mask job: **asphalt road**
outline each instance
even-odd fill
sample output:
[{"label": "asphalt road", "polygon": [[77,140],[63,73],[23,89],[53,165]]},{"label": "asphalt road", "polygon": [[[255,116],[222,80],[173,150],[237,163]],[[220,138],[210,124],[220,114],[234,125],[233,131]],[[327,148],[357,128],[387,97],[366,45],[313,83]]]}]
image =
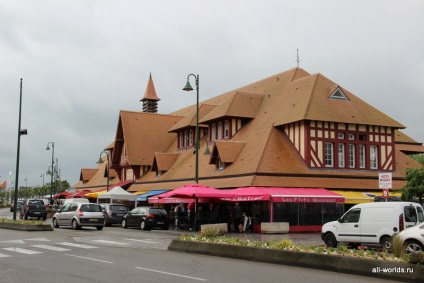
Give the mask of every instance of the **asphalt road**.
[{"label": "asphalt road", "polygon": [[[89,228],[75,231],[69,228],[62,228],[56,229],[52,232],[28,232],[0,229],[0,282],[56,282],[117,282],[121,283],[130,282],[230,282],[238,283],[257,282],[351,282],[381,282],[381,280],[371,278],[303,268],[253,262],[201,255],[172,252],[167,250],[167,246],[175,236],[175,232],[167,231],[143,231],[135,229],[124,229],[118,226],[106,227],[101,231]],[[10,212],[0,209],[0,217]]]}]

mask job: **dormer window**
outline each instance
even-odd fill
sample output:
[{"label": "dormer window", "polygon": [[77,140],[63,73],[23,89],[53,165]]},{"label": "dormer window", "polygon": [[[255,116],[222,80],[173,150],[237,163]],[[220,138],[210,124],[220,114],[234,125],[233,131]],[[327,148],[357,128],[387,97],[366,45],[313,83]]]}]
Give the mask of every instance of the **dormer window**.
[{"label": "dormer window", "polygon": [[211,141],[215,141],[216,139],[216,124],[212,124],[211,127]]},{"label": "dormer window", "polygon": [[218,122],[218,128],[217,139],[220,140],[222,139],[223,130],[223,126],[222,122]]},{"label": "dormer window", "polygon": [[222,162],[220,157],[218,156],[216,160],[216,169],[219,170],[223,170],[224,168],[224,163]]},{"label": "dormer window", "polygon": [[333,93],[332,95],[331,93],[330,99],[345,100],[349,100],[340,88],[337,88]]},{"label": "dormer window", "polygon": [[179,137],[179,148],[183,148],[183,132],[180,132]]},{"label": "dormer window", "polygon": [[229,121],[227,120],[225,120],[224,125],[224,138],[227,138],[225,139],[229,138]]},{"label": "dormer window", "polygon": [[193,146],[193,138],[194,136],[192,128],[189,132],[189,146]]}]

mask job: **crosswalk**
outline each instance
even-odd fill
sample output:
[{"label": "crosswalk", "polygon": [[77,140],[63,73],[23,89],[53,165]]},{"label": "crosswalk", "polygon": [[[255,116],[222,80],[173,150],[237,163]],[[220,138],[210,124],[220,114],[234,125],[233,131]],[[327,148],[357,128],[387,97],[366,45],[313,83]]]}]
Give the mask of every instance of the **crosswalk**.
[{"label": "crosswalk", "polygon": [[[0,244],[12,244],[13,246],[0,248],[0,260],[3,258],[7,258],[16,255],[33,255],[42,254],[46,252],[66,252],[70,251],[74,249],[92,249],[99,248],[95,246],[70,242],[63,242],[47,244],[34,244],[33,245],[34,241],[49,242],[50,240],[43,238],[37,239],[14,240],[6,241],[0,241]],[[18,244],[24,244],[26,247],[20,247],[14,245]]]},{"label": "crosswalk", "polygon": [[74,237],[75,242],[57,242],[55,243],[46,238],[34,238],[24,239],[4,240],[0,240],[0,263],[3,258],[7,258],[12,256],[27,255],[38,255],[50,252],[69,252],[73,250],[84,249],[95,249],[100,247],[98,246],[109,246],[125,248],[132,248],[136,247],[145,248],[166,249],[168,244],[168,240],[144,239],[135,239],[125,238],[119,239],[103,237]]}]

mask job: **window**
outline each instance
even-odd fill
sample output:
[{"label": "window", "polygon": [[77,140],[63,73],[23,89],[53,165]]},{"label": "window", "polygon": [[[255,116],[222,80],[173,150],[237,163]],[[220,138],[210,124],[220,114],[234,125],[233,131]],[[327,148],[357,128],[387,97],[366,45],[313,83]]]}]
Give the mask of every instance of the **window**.
[{"label": "window", "polygon": [[364,134],[360,134],[359,136],[359,140],[364,141],[366,141],[366,135]]},{"label": "window", "polygon": [[355,140],[355,134],[350,134],[348,135],[349,139],[350,140]]},{"label": "window", "polygon": [[365,160],[365,145],[359,145],[359,166],[360,168],[364,168],[366,167]]},{"label": "window", "polygon": [[179,147],[182,148],[183,146],[183,132],[180,132],[179,137]]},{"label": "window", "polygon": [[338,139],[344,139],[345,138],[345,134],[343,133],[338,133]]},{"label": "window", "polygon": [[218,124],[218,128],[217,139],[220,140],[222,139],[223,130],[223,126],[222,122],[219,122]]},{"label": "window", "polygon": [[216,139],[216,124],[212,124],[211,129],[211,141],[215,141]]},{"label": "window", "polygon": [[355,166],[355,145],[353,144],[349,144],[349,166],[350,168],[354,168]]},{"label": "window", "polygon": [[416,222],[417,220],[417,214],[414,206],[405,206],[404,208],[405,222]]},{"label": "window", "polygon": [[217,170],[222,170],[224,169],[224,165],[218,155],[217,162],[216,166]]},{"label": "window", "polygon": [[229,138],[229,121],[227,120],[225,120],[224,125],[224,138]]},{"label": "window", "polygon": [[338,159],[339,167],[343,168],[344,166],[345,168],[345,144],[341,143],[339,143],[338,146]]},{"label": "window", "polygon": [[184,147],[187,147],[188,145],[188,133],[186,130],[184,133]]},{"label": "window", "polygon": [[359,222],[361,209],[354,209],[349,211],[342,217],[342,223],[355,223]]},{"label": "window", "polygon": [[193,146],[193,131],[192,128],[189,132],[189,146]]},{"label": "window", "polygon": [[378,169],[378,157],[377,146],[370,146],[370,165],[371,169]]},{"label": "window", "polygon": [[332,99],[344,100],[348,100],[348,99],[344,93],[342,92],[340,88],[337,88],[334,92],[330,97]]},{"label": "window", "polygon": [[333,165],[333,143],[325,143],[324,155],[325,161],[324,159],[325,165],[325,166],[330,167],[334,166]]}]

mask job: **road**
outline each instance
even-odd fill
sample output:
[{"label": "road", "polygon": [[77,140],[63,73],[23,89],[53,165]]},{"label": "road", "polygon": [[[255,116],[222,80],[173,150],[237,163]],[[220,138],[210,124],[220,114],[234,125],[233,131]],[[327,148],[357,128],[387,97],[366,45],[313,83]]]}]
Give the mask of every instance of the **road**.
[{"label": "road", "polygon": [[[232,282],[236,283],[259,282],[355,282],[361,281],[372,282],[381,282],[381,280],[332,272],[253,262],[201,255],[172,252],[166,249],[176,234],[170,231],[143,231],[135,229],[124,229],[118,226],[112,226],[100,231],[90,228],[75,231],[69,228],[62,228],[56,229],[52,232],[30,232],[0,229],[0,282],[79,282],[117,282],[121,283],[130,282]],[[0,215],[7,214],[4,209],[0,209]]]}]

